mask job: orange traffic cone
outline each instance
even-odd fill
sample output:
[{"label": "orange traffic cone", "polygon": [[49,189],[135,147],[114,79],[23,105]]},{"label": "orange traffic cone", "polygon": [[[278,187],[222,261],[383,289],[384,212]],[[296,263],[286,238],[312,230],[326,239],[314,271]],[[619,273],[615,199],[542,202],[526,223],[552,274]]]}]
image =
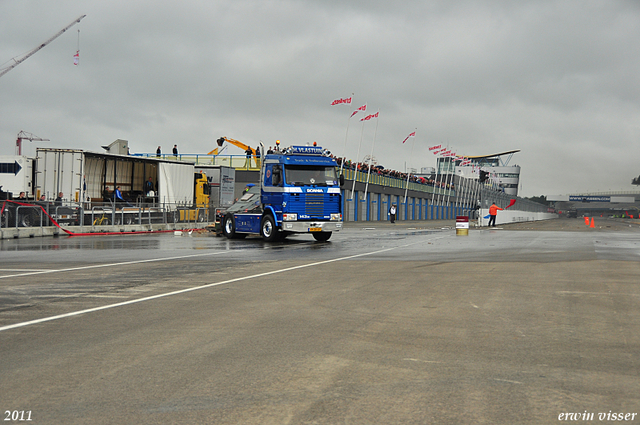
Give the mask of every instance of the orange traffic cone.
[{"label": "orange traffic cone", "polygon": [[592,217],[591,220],[590,228],[595,228],[594,224],[594,220]]},{"label": "orange traffic cone", "polygon": [[585,222],[585,226],[586,224],[588,227],[589,223],[589,217],[584,217]]}]

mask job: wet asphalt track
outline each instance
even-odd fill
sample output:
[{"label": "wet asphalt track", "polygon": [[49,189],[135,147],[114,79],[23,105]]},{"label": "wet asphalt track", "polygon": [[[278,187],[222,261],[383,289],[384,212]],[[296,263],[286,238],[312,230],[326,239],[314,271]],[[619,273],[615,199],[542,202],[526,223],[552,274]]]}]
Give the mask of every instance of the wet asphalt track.
[{"label": "wet asphalt track", "polygon": [[640,412],[640,228],[637,223],[602,220],[591,230],[580,219],[508,225],[498,230],[471,230],[469,236],[456,236],[451,223],[350,224],[327,243],[317,243],[307,236],[296,236],[283,243],[268,244],[254,238],[230,241],[205,234],[18,239],[0,241],[0,411],[30,411],[33,424],[138,424],[427,423],[556,423],[561,413]]}]

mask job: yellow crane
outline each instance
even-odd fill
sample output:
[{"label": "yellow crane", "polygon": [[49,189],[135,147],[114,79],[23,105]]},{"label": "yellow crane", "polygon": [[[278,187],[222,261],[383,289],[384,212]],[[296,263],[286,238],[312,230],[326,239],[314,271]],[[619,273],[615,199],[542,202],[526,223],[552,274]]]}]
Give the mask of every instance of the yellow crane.
[{"label": "yellow crane", "polygon": [[249,149],[251,149],[252,155],[255,156],[256,152],[253,148],[237,140],[225,137],[220,137],[222,138],[217,139],[217,143],[218,147],[207,154],[210,155],[217,155],[221,153],[223,149],[223,145],[225,141],[230,144],[231,144],[240,148],[245,152]]}]

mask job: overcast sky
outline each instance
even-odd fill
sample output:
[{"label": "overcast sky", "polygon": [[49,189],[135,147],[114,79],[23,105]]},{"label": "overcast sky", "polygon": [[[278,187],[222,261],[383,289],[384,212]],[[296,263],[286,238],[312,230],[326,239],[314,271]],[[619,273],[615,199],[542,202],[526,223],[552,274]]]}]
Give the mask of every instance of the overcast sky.
[{"label": "overcast sky", "polygon": [[[635,190],[630,181],[640,173],[640,1],[564,1],[468,1],[232,0],[161,2],[149,0],[66,0],[0,0],[0,68],[44,42],[80,15],[87,15],[82,21],[0,79],[0,154],[14,155],[16,135],[23,129],[52,142],[26,142],[22,152],[33,156],[36,146],[104,151],[100,148],[119,138],[128,140],[132,153],[153,152],[159,144],[166,153],[177,143],[181,153],[208,153],[221,135],[255,146],[261,141],[268,146],[280,138],[283,146],[316,141],[340,156],[343,152],[349,114],[366,102],[369,113],[379,111],[379,121],[371,120],[362,125],[357,114],[350,122],[345,155],[354,160],[362,137],[361,159],[369,153],[375,137],[374,155],[383,166],[399,170],[435,166],[435,158],[427,147],[442,143],[462,155],[483,155],[519,149],[509,164],[522,166],[520,196],[566,194],[584,191]],[[353,104],[330,106],[331,101],[353,94]],[[79,31],[80,65],[73,64]],[[411,139],[403,145],[402,140],[416,129],[416,139]],[[241,150],[231,146],[227,152],[242,155]]]}]

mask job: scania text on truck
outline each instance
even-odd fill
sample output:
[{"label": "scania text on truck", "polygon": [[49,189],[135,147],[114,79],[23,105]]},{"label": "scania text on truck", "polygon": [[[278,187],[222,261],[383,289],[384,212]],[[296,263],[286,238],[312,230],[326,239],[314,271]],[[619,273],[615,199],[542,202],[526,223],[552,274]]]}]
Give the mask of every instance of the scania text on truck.
[{"label": "scania text on truck", "polygon": [[265,155],[262,160],[259,185],[246,191],[237,203],[228,208],[222,219],[222,230],[227,238],[243,237],[252,234],[260,234],[265,241],[274,241],[285,237],[293,233],[311,233],[317,241],[327,241],[334,232],[342,229],[342,197],[340,188],[342,179],[337,176],[335,159],[324,154],[324,150],[317,146],[293,146],[280,152]]}]

